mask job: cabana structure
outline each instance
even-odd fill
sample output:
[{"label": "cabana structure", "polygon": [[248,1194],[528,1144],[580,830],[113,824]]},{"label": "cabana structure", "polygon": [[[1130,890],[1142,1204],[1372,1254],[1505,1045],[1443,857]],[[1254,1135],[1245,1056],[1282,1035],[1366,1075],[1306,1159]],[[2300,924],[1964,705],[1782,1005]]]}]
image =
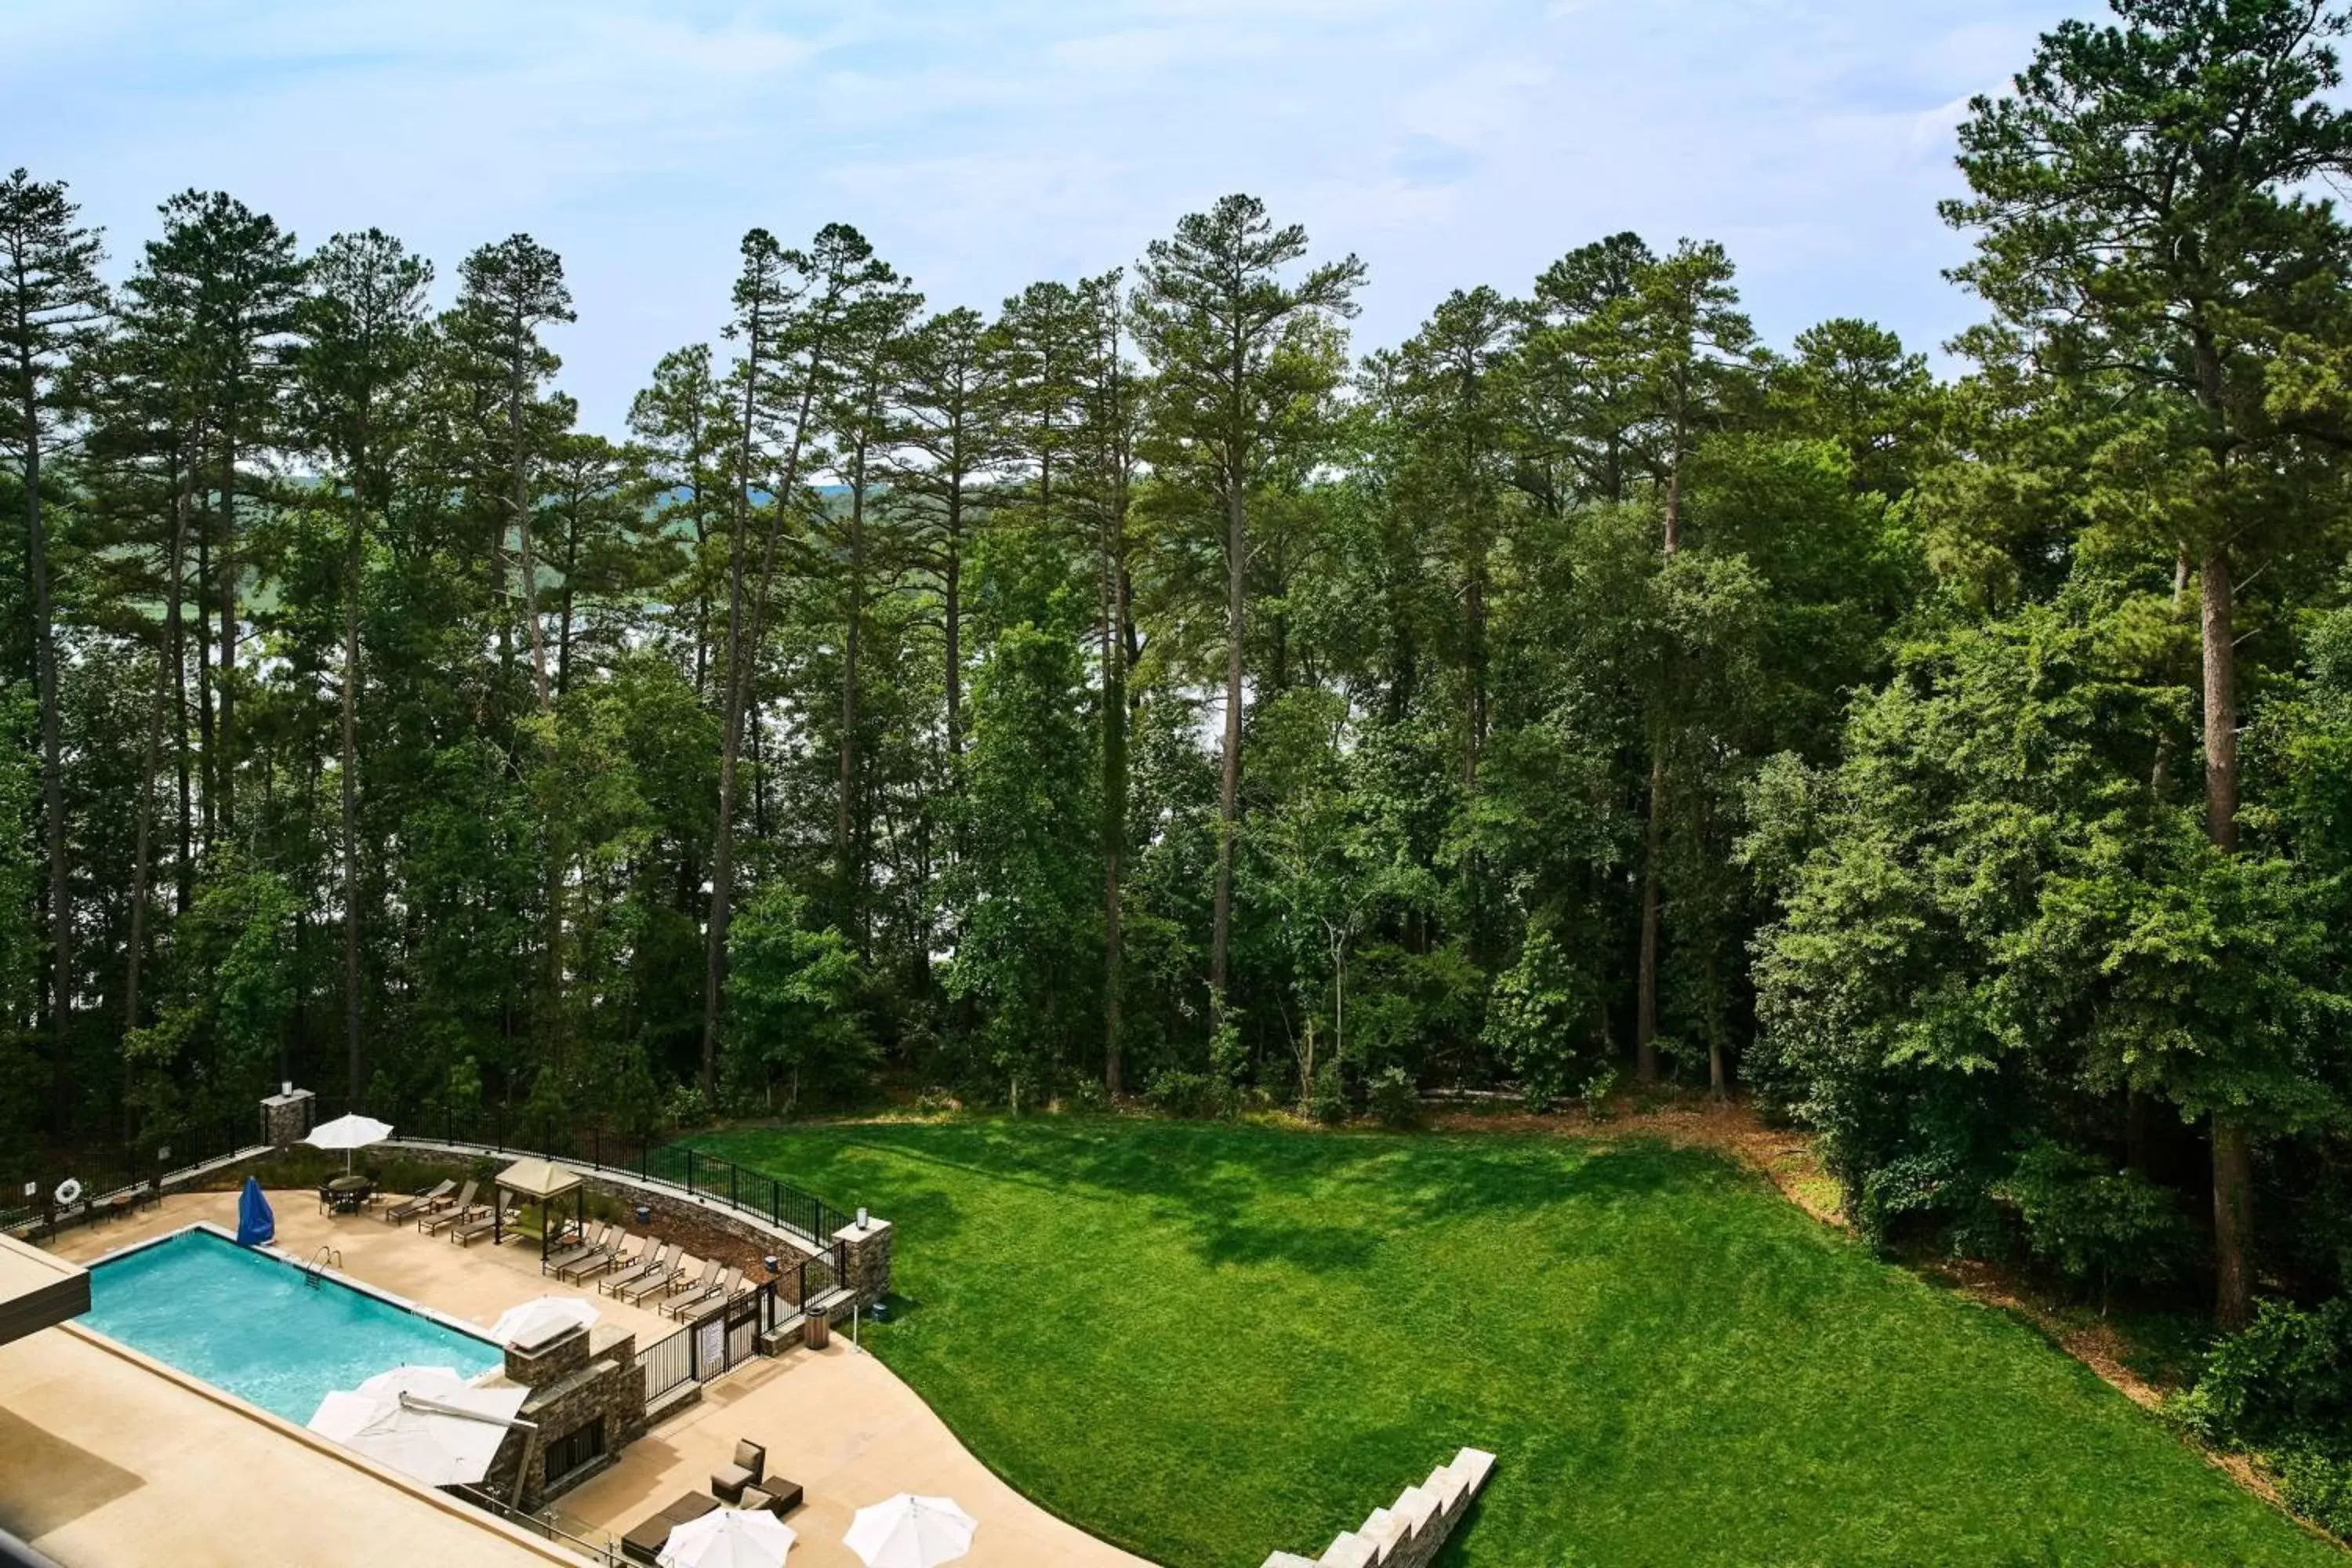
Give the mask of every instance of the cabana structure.
[{"label": "cabana structure", "polygon": [[[499,1190],[541,1207],[542,1262],[551,1249],[552,1207],[562,1196],[571,1195],[575,1199],[575,1222],[584,1226],[585,1186],[579,1173],[544,1159],[520,1160],[499,1173],[494,1181]],[[493,1215],[502,1215],[504,1204],[502,1198]],[[494,1243],[502,1241],[502,1235],[494,1234]]]}]

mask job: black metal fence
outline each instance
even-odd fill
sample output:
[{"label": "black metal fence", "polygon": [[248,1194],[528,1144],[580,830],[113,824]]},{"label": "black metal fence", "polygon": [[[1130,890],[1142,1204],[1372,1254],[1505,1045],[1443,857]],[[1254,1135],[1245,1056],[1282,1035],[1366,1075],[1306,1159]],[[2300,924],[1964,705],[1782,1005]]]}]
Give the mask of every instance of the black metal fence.
[{"label": "black metal fence", "polygon": [[[406,1106],[364,1107],[365,1112],[391,1122],[403,1142],[466,1145],[540,1155],[593,1171],[617,1170],[664,1182],[794,1233],[814,1247],[825,1247],[852,1219],[820,1198],[787,1182],[669,1140],[667,1135],[604,1123],[566,1124],[524,1110],[510,1111],[499,1105],[460,1107],[447,1100],[428,1100]],[[320,1121],[343,1113],[343,1104],[321,1096],[315,1113]]]},{"label": "black metal fence", "polygon": [[121,1141],[80,1142],[70,1146],[40,1144],[0,1152],[0,1170],[8,1184],[0,1190],[0,1233],[38,1237],[153,1203],[160,1197],[163,1180],[264,1144],[258,1106],[243,1115],[161,1122]]},{"label": "black metal fence", "polygon": [[755,1288],[744,1290],[637,1352],[637,1363],[645,1379],[646,1402],[650,1405],[686,1384],[709,1381],[749,1359],[755,1352],[759,1336],[783,1321],[793,1308],[782,1297],[775,1281],[763,1281]]},{"label": "black metal fence", "polygon": [[649,1405],[679,1386],[694,1379],[693,1338],[689,1329],[683,1327],[637,1352],[637,1363],[645,1379],[646,1402]]},{"label": "black metal fence", "polygon": [[680,1186],[698,1195],[717,1200],[794,1232],[819,1247],[829,1247],[837,1233],[851,1224],[851,1219],[819,1198],[790,1184],[687,1146],[670,1145],[651,1152],[641,1173]]}]

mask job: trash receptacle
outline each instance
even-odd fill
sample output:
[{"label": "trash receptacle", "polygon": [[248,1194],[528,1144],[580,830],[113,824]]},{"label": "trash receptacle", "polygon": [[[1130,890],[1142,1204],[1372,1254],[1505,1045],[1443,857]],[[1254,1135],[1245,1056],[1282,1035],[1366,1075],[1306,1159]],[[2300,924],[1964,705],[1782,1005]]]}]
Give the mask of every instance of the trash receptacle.
[{"label": "trash receptacle", "polygon": [[830,1331],[829,1320],[822,1314],[809,1316],[804,1322],[804,1343],[807,1349],[823,1350],[829,1344]]}]

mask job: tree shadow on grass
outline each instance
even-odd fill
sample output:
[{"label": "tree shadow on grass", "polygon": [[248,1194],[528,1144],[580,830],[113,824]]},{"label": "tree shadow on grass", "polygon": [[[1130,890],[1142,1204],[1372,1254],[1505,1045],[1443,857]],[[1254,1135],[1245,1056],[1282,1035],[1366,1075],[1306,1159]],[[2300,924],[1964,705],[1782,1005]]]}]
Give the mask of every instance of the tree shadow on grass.
[{"label": "tree shadow on grass", "polygon": [[1716,1188],[1742,1175],[1718,1155],[1635,1137],[1615,1143],[1570,1145],[1549,1139],[1306,1132],[1222,1124],[1107,1121],[999,1121],[829,1129],[728,1142],[752,1165],[776,1172],[791,1164],[794,1146],[822,1145],[833,1161],[852,1151],[873,1156],[890,1172],[883,1190],[864,1196],[886,1205],[904,1235],[946,1244],[963,1229],[965,1202],[984,1205],[990,1186],[1007,1186],[1087,1205],[1113,1205],[1120,1222],[1166,1226],[1181,1233],[1197,1257],[1210,1268],[1284,1265],[1318,1274],[1365,1273],[1381,1266],[1382,1250],[1393,1245],[1444,1247],[1449,1229],[1467,1220],[1535,1215],[1567,1205],[1605,1207],[1649,1200],[1670,1189]]}]

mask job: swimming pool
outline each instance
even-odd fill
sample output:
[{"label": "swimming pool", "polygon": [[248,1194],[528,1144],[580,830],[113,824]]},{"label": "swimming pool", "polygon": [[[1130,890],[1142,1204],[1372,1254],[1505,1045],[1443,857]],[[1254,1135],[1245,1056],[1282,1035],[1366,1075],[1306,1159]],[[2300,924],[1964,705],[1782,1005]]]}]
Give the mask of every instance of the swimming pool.
[{"label": "swimming pool", "polygon": [[307,1423],[326,1394],[403,1364],[448,1366],[468,1380],[502,1363],[502,1351],[490,1342],[394,1301],[323,1277],[312,1281],[299,1266],[272,1254],[242,1247],[217,1231],[199,1226],[99,1262],[90,1267],[91,1310],[79,1321],[84,1325],[298,1424]]}]

